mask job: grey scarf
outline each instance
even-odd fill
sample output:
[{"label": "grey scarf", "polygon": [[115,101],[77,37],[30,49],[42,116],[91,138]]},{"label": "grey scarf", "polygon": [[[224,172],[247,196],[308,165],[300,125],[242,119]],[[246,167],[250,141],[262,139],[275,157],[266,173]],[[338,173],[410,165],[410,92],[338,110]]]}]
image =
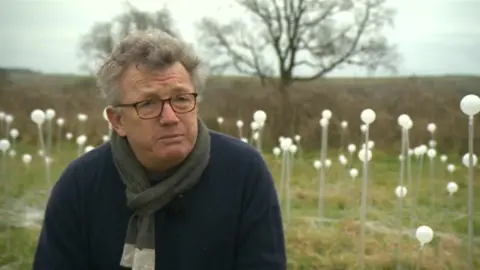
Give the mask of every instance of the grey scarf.
[{"label": "grey scarf", "polygon": [[210,151],[210,137],[208,129],[201,120],[198,120],[198,134],[196,143],[191,153],[175,172],[173,175],[153,186],[150,183],[146,171],[136,158],[126,138],[119,136],[113,131],[110,141],[115,164],[126,187],[127,204],[134,212],[129,222],[122,257],[120,262],[120,266],[132,268],[132,270],[155,270],[155,224],[154,213],[168,204],[175,196],[188,190],[198,182],[209,161]]}]

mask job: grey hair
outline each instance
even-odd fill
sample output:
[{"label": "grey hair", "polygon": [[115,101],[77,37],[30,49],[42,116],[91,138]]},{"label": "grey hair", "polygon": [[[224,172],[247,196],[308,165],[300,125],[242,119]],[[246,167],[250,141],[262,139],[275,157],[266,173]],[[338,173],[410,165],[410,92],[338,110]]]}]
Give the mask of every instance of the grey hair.
[{"label": "grey hair", "polygon": [[101,66],[97,74],[97,85],[100,90],[103,97],[108,105],[113,105],[120,102],[121,96],[121,85],[120,81],[125,69],[132,64],[146,68],[150,71],[165,68],[172,65],[177,62],[181,63],[190,75],[194,86],[197,93],[201,94],[204,89],[207,77],[206,71],[202,62],[191,46],[179,39],[174,37],[163,31],[156,29],[143,31],[135,31],[126,36],[113,50]]}]

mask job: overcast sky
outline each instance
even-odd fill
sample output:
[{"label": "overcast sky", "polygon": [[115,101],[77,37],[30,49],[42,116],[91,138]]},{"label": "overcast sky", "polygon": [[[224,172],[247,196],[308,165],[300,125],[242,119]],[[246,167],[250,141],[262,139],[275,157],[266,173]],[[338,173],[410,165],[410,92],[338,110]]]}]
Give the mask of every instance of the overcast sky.
[{"label": "overcast sky", "polygon": [[[81,62],[77,55],[79,39],[95,22],[108,20],[122,12],[122,0],[0,0],[0,67],[22,67],[50,73],[78,73]],[[417,74],[471,74],[480,75],[480,0],[390,0],[398,10],[396,29],[388,37],[398,45],[404,61],[400,69],[402,75]],[[195,42],[195,23],[203,16],[215,16],[220,19],[227,19],[232,16],[233,8],[230,0],[179,0],[171,1],[149,0],[131,0],[130,2],[141,9],[155,10],[160,8],[167,2],[175,20],[176,25],[185,39]],[[363,75],[351,70],[335,74],[348,76]]]}]

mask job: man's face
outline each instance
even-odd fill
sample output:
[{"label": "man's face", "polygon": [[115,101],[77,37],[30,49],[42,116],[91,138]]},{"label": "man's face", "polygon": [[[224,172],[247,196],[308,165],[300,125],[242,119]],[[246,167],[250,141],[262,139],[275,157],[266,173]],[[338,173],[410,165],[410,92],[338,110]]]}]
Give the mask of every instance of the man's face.
[{"label": "man's face", "polygon": [[[145,166],[157,167],[157,163],[176,164],[186,158],[195,145],[198,130],[197,121],[197,113],[194,96],[195,90],[189,74],[180,62],[169,67],[151,72],[145,72],[132,65],[124,71],[122,82],[122,104],[130,104],[145,101],[137,105],[138,114],[134,107],[123,107],[121,113],[116,113],[112,110],[109,111],[109,118],[117,133],[121,136],[126,136],[135,154]],[[162,100],[171,98],[171,103],[163,101],[163,107],[159,116]],[[154,117],[150,119],[141,119]]]}]

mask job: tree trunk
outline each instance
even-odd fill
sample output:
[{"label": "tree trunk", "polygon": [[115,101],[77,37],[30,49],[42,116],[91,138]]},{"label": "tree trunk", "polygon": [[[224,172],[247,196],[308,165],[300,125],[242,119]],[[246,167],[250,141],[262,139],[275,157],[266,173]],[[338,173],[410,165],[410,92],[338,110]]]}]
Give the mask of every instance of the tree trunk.
[{"label": "tree trunk", "polygon": [[290,94],[286,86],[280,86],[279,92],[281,101],[281,106],[280,111],[281,121],[282,121],[279,127],[281,127],[281,131],[285,136],[292,137],[295,135],[295,119],[296,111],[293,103],[292,102]]}]

